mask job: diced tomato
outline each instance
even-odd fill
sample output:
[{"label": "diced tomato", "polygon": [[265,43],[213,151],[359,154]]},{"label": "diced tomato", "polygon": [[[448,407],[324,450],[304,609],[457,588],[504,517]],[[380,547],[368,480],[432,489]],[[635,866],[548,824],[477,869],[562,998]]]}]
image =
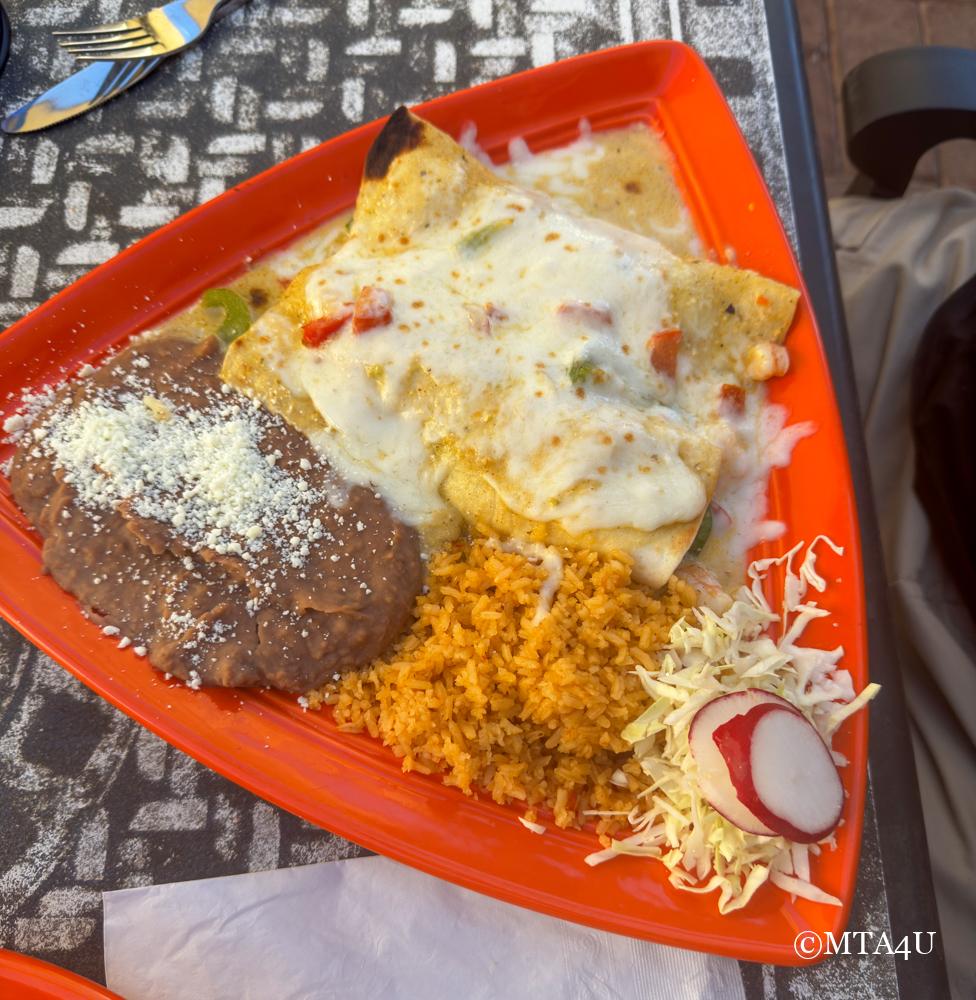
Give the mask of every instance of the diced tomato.
[{"label": "diced tomato", "polygon": [[650,361],[653,368],[658,372],[670,378],[674,378],[676,374],[678,352],[682,336],[680,329],[668,329],[653,334],[648,341],[648,346],[650,350]]},{"label": "diced tomato", "polygon": [[358,294],[353,311],[353,333],[360,334],[376,327],[388,325],[392,319],[392,299],[389,293],[373,286],[364,286]]},{"label": "diced tomato", "polygon": [[571,301],[560,304],[557,308],[557,314],[577,321],[593,327],[606,326],[611,326],[613,322],[612,313],[609,306],[604,304],[579,301]]},{"label": "diced tomato", "polygon": [[728,415],[739,416],[744,413],[745,405],[745,391],[739,386],[725,383],[720,387],[720,406]]},{"label": "diced tomato", "polygon": [[351,307],[343,306],[335,312],[308,322],[303,326],[302,343],[307,347],[313,348],[319,346],[342,328],[354,313]]}]

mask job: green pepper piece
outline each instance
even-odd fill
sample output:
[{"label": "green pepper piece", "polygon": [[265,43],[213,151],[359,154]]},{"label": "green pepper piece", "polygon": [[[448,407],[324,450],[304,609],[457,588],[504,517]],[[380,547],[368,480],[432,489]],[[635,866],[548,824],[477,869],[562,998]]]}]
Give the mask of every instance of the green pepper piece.
[{"label": "green pepper piece", "polygon": [[202,303],[205,308],[223,309],[224,319],[215,334],[227,346],[245,332],[250,327],[252,320],[249,308],[241,296],[229,289],[223,288],[215,288],[205,291],[202,297]]},{"label": "green pepper piece", "polygon": [[578,358],[569,366],[568,373],[571,383],[575,386],[579,386],[589,378],[596,369],[592,362],[584,358]]},{"label": "green pepper piece", "polygon": [[709,538],[713,527],[713,517],[710,505],[706,510],[697,533],[688,550],[688,554],[692,556],[696,556],[700,554]]},{"label": "green pepper piece", "polygon": [[462,239],[458,245],[459,249],[465,253],[472,253],[484,247],[493,237],[513,223],[514,219],[503,219],[485,225],[475,230]]}]

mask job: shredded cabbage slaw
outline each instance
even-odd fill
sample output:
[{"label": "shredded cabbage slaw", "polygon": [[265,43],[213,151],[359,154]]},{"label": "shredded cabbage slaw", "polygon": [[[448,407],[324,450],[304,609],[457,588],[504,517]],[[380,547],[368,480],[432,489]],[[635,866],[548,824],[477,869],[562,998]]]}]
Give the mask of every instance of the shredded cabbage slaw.
[{"label": "shredded cabbage slaw", "polygon": [[[810,854],[818,855],[823,846],[834,846],[833,834],[817,844],[796,844],[780,836],[769,837],[746,833],[724,818],[702,797],[688,737],[691,720],[702,706],[720,695],[752,688],[774,693],[796,706],[815,727],[828,747],[840,723],[866,705],[881,688],[872,682],[855,696],[850,673],[837,667],[845,652],[841,646],[829,651],[797,644],[810,622],[831,614],[806,597],[810,588],[822,594],[827,583],[816,569],[816,547],[821,541],[840,556],[844,550],[822,534],[810,543],[797,570],[792,565],[805,544],[801,541],[782,556],[754,561],[748,568],[749,585],[742,587],[723,614],[707,606],[694,609],[694,620],[675,623],[658,670],[635,669],[652,703],[622,732],[650,783],[638,795],[638,803],[627,816],[634,833],[585,858],[591,866],[625,855],[658,858],[669,870],[669,882],[677,889],[694,893],[718,892],[718,911],[725,915],[746,906],[760,886],[768,881],[794,896],[839,906],[842,902],[810,882]],[[786,576],[781,608],[774,612],[763,594],[763,584],[773,566],[784,566]],[[781,636],[774,640],[767,630],[778,621]],[[841,754],[831,751],[838,767],[848,763]],[[619,772],[614,783],[626,785],[626,776]]]}]

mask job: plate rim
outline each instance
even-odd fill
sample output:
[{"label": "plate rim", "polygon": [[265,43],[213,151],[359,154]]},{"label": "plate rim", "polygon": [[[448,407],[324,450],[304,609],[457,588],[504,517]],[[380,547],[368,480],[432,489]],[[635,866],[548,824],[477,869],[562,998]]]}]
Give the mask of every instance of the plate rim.
[{"label": "plate rim", "polygon": [[[51,1000],[124,1000],[120,996],[100,984],[63,967],[36,957],[0,947],[0,988],[4,985],[30,990],[28,996],[36,1000],[47,997]],[[17,996],[24,998],[24,992],[18,992]]]},{"label": "plate rim", "polygon": [[[414,845],[399,841],[394,852],[366,826],[348,816],[334,826],[296,804],[294,789],[282,790],[262,772],[239,767],[221,755],[197,732],[170,719],[166,724],[114,690],[107,678],[93,677],[63,654],[57,643],[20,615],[12,604],[0,572],[0,613],[31,641],[99,694],[131,717],[205,765],[278,806],[425,871],[507,901],[611,931],[754,961],[771,961],[781,964],[805,964],[785,942],[758,942],[737,937],[703,938],[699,931],[669,925],[663,930],[638,930],[607,918],[606,907],[582,915],[575,906],[564,910],[545,892],[541,901],[523,885],[515,898],[500,892],[497,884],[470,871],[463,877],[445,872],[444,865]],[[809,301],[799,267],[768,192],[734,118],[702,58],[686,44],[658,39],[600,50],[447,94],[414,107],[419,114],[467,99],[476,92],[491,92],[541,83],[546,75],[610,62],[641,52],[667,53],[672,60],[688,62],[713,91],[717,107],[728,117],[752,165],[779,228],[782,245],[794,269],[801,292],[801,302]],[[75,281],[0,334],[0,355],[13,338],[28,335],[39,317],[58,310],[78,289],[101,280],[118,262],[209,211],[218,202],[261,183],[270,174],[303,157],[323,155],[323,149],[364,140],[380,129],[384,118],[352,129],[247,179],[213,201],[196,206]],[[855,808],[852,816],[854,841],[844,855],[848,872],[856,870],[864,815],[867,721],[862,712],[853,722],[858,758],[851,770],[850,792]],[[856,651],[867,675],[866,610],[856,511],[846,446],[843,453],[846,476],[844,495],[851,508],[850,522],[855,534],[850,543],[858,575],[861,617],[855,624],[861,648]],[[832,925],[838,932],[846,923],[853,897],[853,883]],[[0,553],[9,541],[9,524],[0,516]],[[811,311],[809,318],[821,356],[824,348]],[[836,414],[832,379],[825,388]],[[807,923],[794,909],[794,921],[798,930]],[[645,96],[641,80],[634,83],[634,94]]]}]

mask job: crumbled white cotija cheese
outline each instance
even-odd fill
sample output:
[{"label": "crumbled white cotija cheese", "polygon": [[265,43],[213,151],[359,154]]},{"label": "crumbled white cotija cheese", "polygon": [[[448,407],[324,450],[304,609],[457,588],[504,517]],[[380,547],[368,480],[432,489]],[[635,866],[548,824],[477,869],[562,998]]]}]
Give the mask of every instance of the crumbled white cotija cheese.
[{"label": "crumbled white cotija cheese", "polygon": [[55,391],[51,385],[46,385],[34,392],[24,393],[21,397],[17,412],[5,419],[2,428],[7,440],[12,443],[17,443],[35,421],[37,417],[52,401]]},{"label": "crumbled white cotija cheese", "polygon": [[186,683],[186,686],[193,690],[198,690],[202,684],[202,680],[199,674],[196,670],[191,670],[189,674],[189,678]]},{"label": "crumbled white cotija cheese", "polygon": [[16,413],[5,420],[3,426],[4,433],[12,436],[21,433],[28,425],[28,421],[26,417],[20,413]]},{"label": "crumbled white cotija cheese", "polygon": [[195,551],[208,546],[219,553],[254,551],[273,545],[289,565],[300,568],[309,554],[309,543],[330,537],[319,519],[310,517],[313,507],[327,496],[278,464],[283,452],[262,453],[260,445],[271,417],[238,396],[218,396],[206,411],[181,403],[179,393],[165,399],[139,375],[128,376],[125,390],[102,390],[75,406],[58,406],[39,429],[41,447],[63,471],[64,481],[75,489],[79,505],[90,511],[110,509],[125,500],[136,516],[150,518],[170,527]]},{"label": "crumbled white cotija cheese", "polygon": [[147,653],[147,647],[140,645],[133,647],[134,654],[140,657],[144,657]]}]

